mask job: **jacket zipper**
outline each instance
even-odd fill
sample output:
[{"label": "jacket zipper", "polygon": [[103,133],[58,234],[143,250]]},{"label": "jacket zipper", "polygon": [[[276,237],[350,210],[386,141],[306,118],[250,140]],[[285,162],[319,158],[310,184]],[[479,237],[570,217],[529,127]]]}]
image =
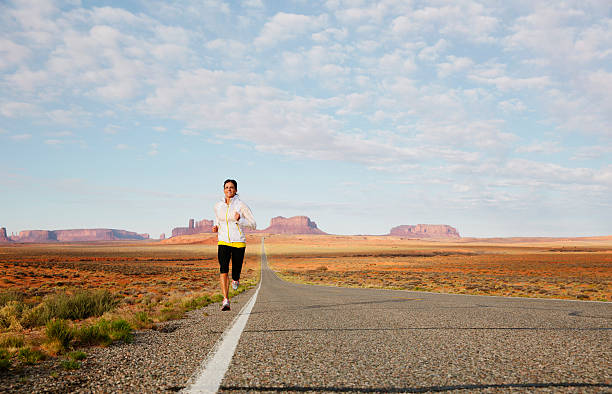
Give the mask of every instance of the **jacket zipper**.
[{"label": "jacket zipper", "polygon": [[227,207],[226,216],[226,226],[228,230],[228,243],[231,243],[230,233],[229,226],[229,222],[228,217],[230,205],[228,203]]}]

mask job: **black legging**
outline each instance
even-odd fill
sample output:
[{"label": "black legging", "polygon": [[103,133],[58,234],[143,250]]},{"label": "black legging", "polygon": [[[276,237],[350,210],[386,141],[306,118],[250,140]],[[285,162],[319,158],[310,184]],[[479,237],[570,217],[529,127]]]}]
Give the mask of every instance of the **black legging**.
[{"label": "black legging", "polygon": [[229,266],[230,258],[232,261],[232,280],[239,281],[246,247],[234,247],[226,245],[218,245],[218,257],[220,268],[220,274],[227,274],[229,271]]}]

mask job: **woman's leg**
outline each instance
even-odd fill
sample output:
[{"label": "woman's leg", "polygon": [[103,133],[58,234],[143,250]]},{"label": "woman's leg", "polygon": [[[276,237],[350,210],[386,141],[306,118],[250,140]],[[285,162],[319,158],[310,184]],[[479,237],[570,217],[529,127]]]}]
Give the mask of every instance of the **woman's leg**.
[{"label": "woman's leg", "polygon": [[231,256],[231,247],[224,245],[218,245],[218,257],[220,268],[220,284],[222,292],[224,299],[228,299],[229,287],[229,280],[228,276],[229,268],[229,264]]},{"label": "woman's leg", "polygon": [[235,281],[239,281],[244,258],[245,254],[245,248],[233,248],[232,253],[232,279]]},{"label": "woman's leg", "polygon": [[229,287],[229,280],[228,273],[222,273],[224,274],[220,274],[220,283],[222,292],[224,299],[228,299]]}]

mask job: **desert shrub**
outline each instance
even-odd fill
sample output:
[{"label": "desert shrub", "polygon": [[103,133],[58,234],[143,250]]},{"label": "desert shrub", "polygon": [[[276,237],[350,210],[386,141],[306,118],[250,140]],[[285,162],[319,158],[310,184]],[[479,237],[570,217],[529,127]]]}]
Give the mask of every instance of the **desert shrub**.
[{"label": "desert shrub", "polygon": [[61,345],[64,349],[67,348],[74,337],[74,333],[71,327],[69,326],[67,321],[63,319],[54,319],[47,322],[46,327],[46,335],[50,341],[57,340]]},{"label": "desert shrub", "polygon": [[24,346],[24,337],[22,336],[16,336],[12,335],[14,336],[7,336],[0,339],[0,348],[6,349],[7,348],[19,348]]},{"label": "desert shrub", "polygon": [[131,319],[134,324],[133,328],[138,329],[145,328],[149,328],[151,327],[152,321],[146,311],[140,311],[133,314]]},{"label": "desert shrub", "polygon": [[81,351],[74,351],[68,354],[68,355],[72,360],[77,361],[84,360],[87,356],[87,354],[85,352]]},{"label": "desert shrub", "polygon": [[7,370],[10,368],[11,364],[11,356],[9,352],[5,349],[0,349],[0,370]]},{"label": "desert shrub", "polygon": [[178,307],[166,307],[161,309],[159,318],[157,319],[161,322],[178,319],[182,318],[184,314],[184,310],[182,308]]},{"label": "desert shrub", "polygon": [[122,340],[126,342],[130,342],[132,338],[131,327],[127,321],[123,319],[116,319],[118,320],[111,321],[109,325],[109,336],[114,340]]},{"label": "desert shrub", "polygon": [[32,308],[24,309],[20,321],[21,325],[26,328],[42,326],[54,318],[74,320],[83,319],[94,316],[97,317],[115,308],[120,301],[108,291],[104,290],[89,291],[83,290],[74,294],[60,293],[45,298],[42,303]]},{"label": "desert shrub", "polygon": [[76,341],[82,345],[99,345],[106,346],[113,342],[109,335],[106,329],[105,329],[98,323],[92,325],[88,325],[81,327],[74,332]]},{"label": "desert shrub", "polygon": [[189,298],[184,302],[183,303],[183,307],[188,311],[198,309],[205,306],[209,305],[212,301],[211,297],[207,295],[202,296]]},{"label": "desert shrub", "polygon": [[80,368],[81,367],[81,363],[75,360],[63,360],[61,364],[64,369],[67,370],[75,370]]},{"label": "desert shrub", "polygon": [[0,307],[2,307],[11,301],[23,302],[24,298],[24,294],[11,290],[8,291],[0,292]]},{"label": "desert shrub", "polygon": [[119,301],[108,290],[99,290],[95,291],[79,291],[72,295],[60,293],[48,298],[44,302],[45,307],[49,312],[50,318],[70,319],[72,320],[83,319],[94,316],[100,316],[106,312],[115,308]]},{"label": "desert shrub", "polygon": [[17,331],[23,328],[20,322],[23,312],[29,308],[22,301],[10,300],[4,304],[0,310],[0,329],[4,330]]},{"label": "desert shrub", "polygon": [[122,340],[128,343],[132,338],[132,328],[128,322],[123,319],[119,319],[111,321],[102,319],[92,325],[84,326],[76,330],[75,331],[75,338],[79,344],[86,345],[99,345],[106,346],[116,340]]},{"label": "desert shrub", "polygon": [[52,317],[49,309],[45,308],[45,304],[40,304],[24,311],[21,316],[20,323],[24,328],[29,328],[42,326],[46,324]]},{"label": "desert shrub", "polygon": [[25,364],[34,364],[39,361],[43,360],[47,357],[44,353],[39,350],[32,350],[32,349],[28,347],[19,350],[19,356]]}]

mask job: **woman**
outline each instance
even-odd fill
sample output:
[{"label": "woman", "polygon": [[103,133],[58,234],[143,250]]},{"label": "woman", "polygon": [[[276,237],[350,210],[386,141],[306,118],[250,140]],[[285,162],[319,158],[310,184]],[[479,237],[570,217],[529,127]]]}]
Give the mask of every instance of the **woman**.
[{"label": "woman", "polygon": [[248,206],[240,200],[237,194],[237,182],[232,179],[227,179],[224,183],[224,192],[225,198],[214,205],[215,216],[214,225],[211,230],[218,233],[218,256],[220,267],[220,282],[223,295],[222,311],[230,310],[230,303],[228,298],[229,288],[229,282],[228,275],[230,258],[232,262],[232,287],[235,291],[239,287],[239,282],[246,246],[246,239],[242,227],[256,228],[256,223],[252,213]]}]

